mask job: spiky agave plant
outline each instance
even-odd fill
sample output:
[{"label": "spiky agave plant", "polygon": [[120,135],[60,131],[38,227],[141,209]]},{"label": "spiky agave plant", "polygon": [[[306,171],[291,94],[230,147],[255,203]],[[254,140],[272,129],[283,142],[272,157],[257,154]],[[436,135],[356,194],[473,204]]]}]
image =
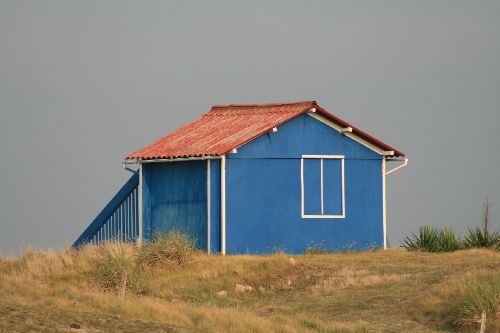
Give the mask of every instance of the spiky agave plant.
[{"label": "spiky agave plant", "polygon": [[440,232],[436,227],[427,225],[425,225],[419,228],[419,234],[412,233],[411,236],[408,236],[401,242],[403,247],[410,251],[421,251],[438,252],[440,248],[439,245],[439,240],[438,242]]},{"label": "spiky agave plant", "polygon": [[486,229],[478,227],[468,229],[468,235],[464,236],[461,242],[463,248],[491,248],[495,249],[500,250],[500,232],[496,231],[490,232]]}]

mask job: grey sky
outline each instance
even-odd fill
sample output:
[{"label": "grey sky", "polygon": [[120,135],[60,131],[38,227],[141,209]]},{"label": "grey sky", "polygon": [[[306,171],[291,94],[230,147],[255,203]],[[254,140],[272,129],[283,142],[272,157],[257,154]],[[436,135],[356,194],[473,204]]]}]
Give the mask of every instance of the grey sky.
[{"label": "grey sky", "polygon": [[123,156],[197,117],[213,104],[293,101],[314,99],[329,111],[407,153],[410,158],[410,166],[388,177],[388,227],[390,244],[398,245],[403,235],[423,224],[454,227],[459,233],[480,222],[481,204],[487,195],[492,203],[493,226],[500,228],[500,1],[283,1],[211,2],[163,1],[0,1],[0,249],[6,253],[25,245],[58,248],[70,244],[97,214],[130,175],[119,165]]}]

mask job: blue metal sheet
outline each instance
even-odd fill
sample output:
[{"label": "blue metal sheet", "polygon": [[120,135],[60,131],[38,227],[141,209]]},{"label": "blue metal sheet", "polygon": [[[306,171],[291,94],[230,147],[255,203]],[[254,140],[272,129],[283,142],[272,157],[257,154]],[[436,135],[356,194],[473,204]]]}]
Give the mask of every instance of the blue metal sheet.
[{"label": "blue metal sheet", "polygon": [[357,142],[338,132],[330,127],[308,115],[302,115],[278,127],[278,132],[269,132],[250,142],[238,148],[237,154],[229,154],[227,158],[296,158],[304,154],[315,155],[346,155],[342,152],[348,153],[350,157],[360,159],[381,159],[380,155]]},{"label": "blue metal sheet", "polygon": [[217,159],[218,160],[209,160],[211,172],[210,171],[211,178],[210,185],[211,183],[210,196],[210,222],[211,226],[210,230],[211,248],[211,253],[219,253],[221,250],[221,221],[220,216],[221,208],[220,204],[221,200],[220,183],[220,174],[221,176],[220,166],[221,162]]},{"label": "blue metal sheet", "polygon": [[[303,115],[281,126],[276,133],[269,133],[239,148],[237,153],[228,155],[226,167],[226,205],[227,253],[265,253],[280,250],[292,253],[301,253],[311,247],[319,247],[336,250],[363,249],[383,246],[382,193],[382,163],[381,156],[311,117]],[[301,208],[300,160],[302,155],[345,155],[345,218],[301,218]],[[333,169],[334,173],[324,179],[325,191],[329,191],[324,200],[333,203],[324,205],[327,211],[338,213],[340,200],[339,174],[335,170],[340,169],[339,160],[325,163],[324,168]]]},{"label": "blue metal sheet", "polygon": [[304,171],[303,169],[304,185],[304,213],[307,215],[315,215],[322,214],[321,203],[322,199],[321,186],[321,159],[304,159],[303,163]]}]

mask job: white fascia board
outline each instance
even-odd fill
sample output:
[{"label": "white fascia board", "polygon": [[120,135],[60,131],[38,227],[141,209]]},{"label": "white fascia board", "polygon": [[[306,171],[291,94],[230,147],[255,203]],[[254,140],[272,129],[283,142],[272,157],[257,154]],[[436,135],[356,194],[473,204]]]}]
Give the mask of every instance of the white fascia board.
[{"label": "white fascia board", "polygon": [[354,133],[345,130],[346,128],[337,124],[326,118],[316,113],[307,113],[308,115],[321,122],[327,125],[341,133],[366,147],[382,156],[394,155],[394,152],[388,152],[381,148],[375,145],[358,135]]},{"label": "white fascia board", "polygon": [[126,160],[122,161],[123,164],[138,164],[153,163],[174,162],[190,161],[203,160],[221,159],[221,156],[203,156],[202,157],[198,157],[176,158],[172,158],[152,159],[144,160],[140,159]]}]

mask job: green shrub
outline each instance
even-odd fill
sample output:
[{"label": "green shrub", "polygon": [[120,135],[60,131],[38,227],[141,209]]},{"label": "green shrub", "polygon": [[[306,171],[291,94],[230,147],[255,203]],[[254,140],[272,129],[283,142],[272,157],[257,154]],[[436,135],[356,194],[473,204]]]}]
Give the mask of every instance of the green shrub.
[{"label": "green shrub", "polygon": [[100,257],[96,262],[96,266],[95,275],[101,286],[103,288],[107,290],[115,290],[122,284],[122,276],[125,271],[127,272],[127,288],[135,292],[140,293],[144,290],[141,277],[139,273],[135,268],[133,254],[127,253],[123,247],[119,246],[117,251],[113,246],[104,246],[99,249],[100,253]]},{"label": "green shrub", "polygon": [[211,302],[215,299],[214,292],[207,286],[201,286],[199,287],[198,287],[188,291],[185,296],[189,301],[197,303],[204,303]]},{"label": "green shrub", "polygon": [[460,327],[468,327],[477,325],[477,322],[483,310],[486,312],[487,320],[486,322],[494,322],[500,314],[500,279],[498,275],[494,275],[490,276],[481,276],[474,280],[464,282],[464,294],[462,300],[460,300],[458,310],[454,316],[454,324]]},{"label": "green shrub", "polygon": [[500,250],[500,232],[496,231],[491,233],[485,228],[476,227],[474,228],[469,228],[468,233],[462,240],[462,248],[487,248]]},{"label": "green shrub", "polygon": [[159,233],[155,235],[154,240],[143,245],[138,254],[138,263],[143,267],[154,267],[173,268],[192,262],[194,259],[195,255],[198,251],[193,240],[187,235],[177,231],[174,231],[165,236]]}]

